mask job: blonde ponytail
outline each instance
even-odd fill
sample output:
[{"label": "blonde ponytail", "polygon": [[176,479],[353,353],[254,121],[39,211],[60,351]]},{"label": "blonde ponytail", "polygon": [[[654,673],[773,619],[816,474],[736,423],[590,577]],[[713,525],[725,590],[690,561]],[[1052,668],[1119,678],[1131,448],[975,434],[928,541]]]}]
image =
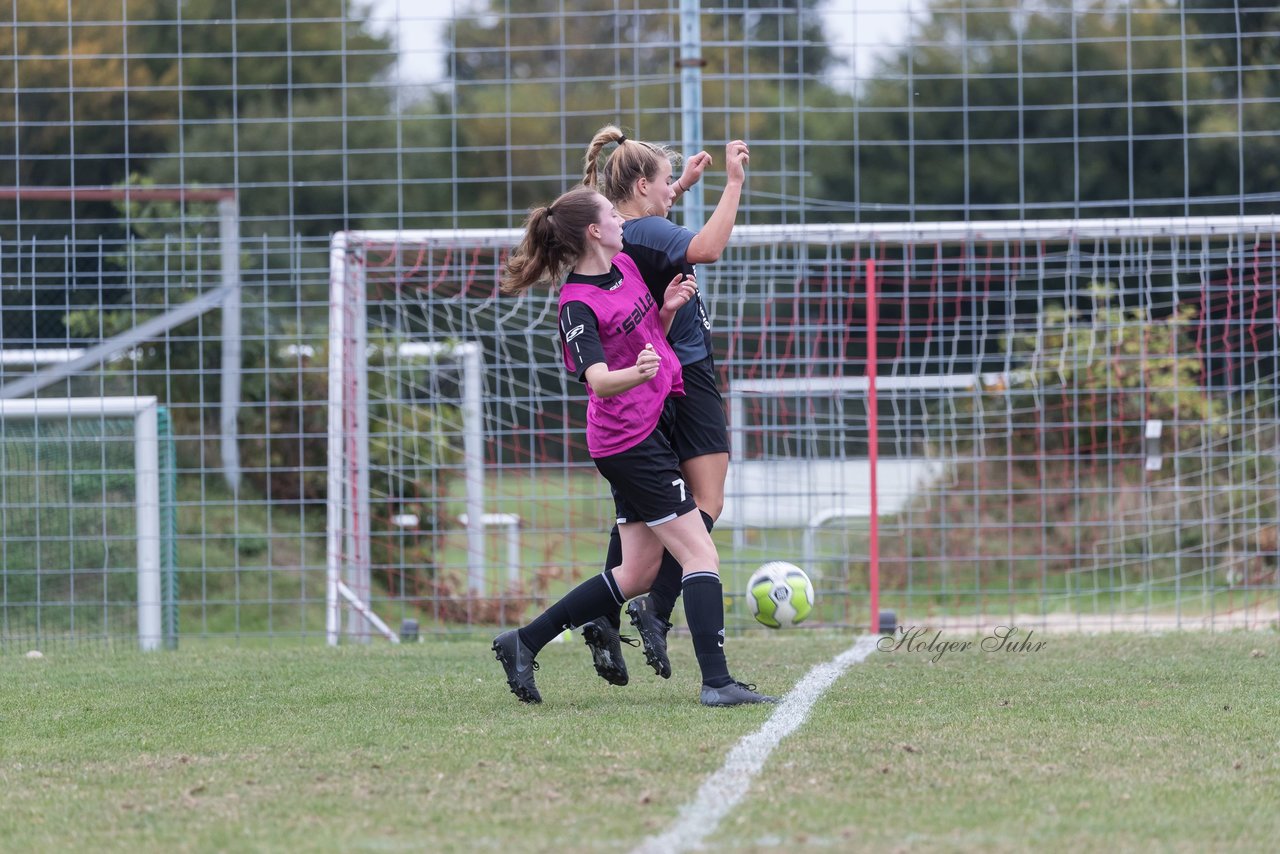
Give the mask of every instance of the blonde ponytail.
[{"label": "blonde ponytail", "polygon": [[[616,206],[630,201],[637,181],[641,178],[656,180],[662,160],[670,161],[674,173],[681,160],[680,155],[668,147],[629,138],[615,125],[605,125],[594,134],[584,157],[584,170],[583,185],[596,189]],[[611,143],[617,143],[616,147],[605,156],[604,148]]]},{"label": "blonde ponytail", "polygon": [[626,138],[621,129],[614,125],[606,125],[597,131],[589,144],[587,152],[584,158],[584,175],[582,183],[586,186],[599,190],[599,167],[603,148],[610,143],[618,143],[620,147]]}]

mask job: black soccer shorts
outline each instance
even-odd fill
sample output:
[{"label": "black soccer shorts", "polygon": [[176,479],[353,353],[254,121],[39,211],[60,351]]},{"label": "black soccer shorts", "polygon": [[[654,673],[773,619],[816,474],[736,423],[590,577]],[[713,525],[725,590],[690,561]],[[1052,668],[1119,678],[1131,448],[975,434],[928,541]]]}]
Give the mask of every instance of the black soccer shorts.
[{"label": "black soccer shorts", "polygon": [[722,396],[717,382],[713,357],[709,356],[701,361],[682,367],[685,396],[670,398],[674,411],[674,421],[670,432],[672,446],[679,462],[700,456],[717,453],[728,453],[730,449]]},{"label": "black soccer shorts", "polygon": [[670,398],[658,425],[650,435],[637,445],[617,454],[594,459],[597,468],[611,485],[618,524],[642,521],[651,526],[657,525],[696,509],[696,504],[679,468],[679,461],[667,435],[674,417]]}]

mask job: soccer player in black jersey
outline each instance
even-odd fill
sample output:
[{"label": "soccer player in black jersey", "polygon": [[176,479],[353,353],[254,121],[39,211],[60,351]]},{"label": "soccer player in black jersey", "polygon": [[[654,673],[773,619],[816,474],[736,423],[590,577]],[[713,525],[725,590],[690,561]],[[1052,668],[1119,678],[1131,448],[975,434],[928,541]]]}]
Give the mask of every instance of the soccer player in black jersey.
[{"label": "soccer player in black jersey", "polygon": [[507,261],[501,289],[515,295],[537,285],[559,287],[562,354],[565,367],[585,384],[588,396],[586,438],[592,461],[611,485],[620,535],[625,545],[626,561],[578,585],[529,624],[497,635],[491,646],[513,693],[524,703],[542,702],[534,677],[537,653],[566,627],[587,626],[597,617],[615,614],[627,599],[651,589],[665,550],[676,555],[683,570],[686,615],[702,677],[699,702],[710,707],[772,702],[777,698],[755,692],[755,686],[732,679],[723,647],[724,610],[717,549],[697,513],[669,439],[672,401],[683,395],[683,371],[667,338],[673,317],[696,296],[696,281],[684,273],[675,274],[661,294],[654,297],[633,261],[622,250],[623,219],[611,202],[594,190],[580,185],[547,206],[533,209],[526,222],[524,239]]}]

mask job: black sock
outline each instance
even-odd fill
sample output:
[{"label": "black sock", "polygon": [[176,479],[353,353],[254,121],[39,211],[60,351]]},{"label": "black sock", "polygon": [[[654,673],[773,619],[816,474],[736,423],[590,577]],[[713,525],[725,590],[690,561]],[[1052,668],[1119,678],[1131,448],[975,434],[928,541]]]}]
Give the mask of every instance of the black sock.
[{"label": "black sock", "polygon": [[692,637],[695,652],[704,684],[713,687],[724,687],[732,682],[723,649],[724,633],[724,610],[722,585],[718,575],[713,572],[692,572],[685,576],[683,582],[684,607],[687,621]]},{"label": "black sock", "polygon": [[565,629],[580,626],[598,617],[618,610],[624,601],[610,569],[601,574],[590,578],[578,585],[529,624],[519,630],[520,640],[534,655]]},{"label": "black sock", "polygon": [[[605,570],[613,570],[622,565],[622,550],[619,531],[616,523],[612,528],[605,563]],[[620,629],[621,621],[621,606],[616,611],[611,610],[605,615],[611,625],[615,630]]]},{"label": "black sock", "polygon": [[[683,569],[677,560],[668,552],[664,551],[659,570],[649,592],[650,598],[654,612],[663,619],[669,622],[677,600],[681,592]],[[707,513],[699,510],[708,534],[713,529],[714,521]]]},{"label": "black sock", "polygon": [[657,575],[649,590],[649,595],[653,611],[664,620],[670,621],[670,617],[681,591],[683,570],[679,562],[669,552],[664,551]]}]

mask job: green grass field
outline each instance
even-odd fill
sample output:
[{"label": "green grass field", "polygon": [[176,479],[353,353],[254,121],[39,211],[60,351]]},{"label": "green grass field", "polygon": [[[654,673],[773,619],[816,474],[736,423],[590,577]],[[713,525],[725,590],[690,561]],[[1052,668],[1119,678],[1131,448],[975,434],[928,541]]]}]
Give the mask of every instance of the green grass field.
[{"label": "green grass field", "polygon": [[[695,669],[687,638],[673,643],[674,678],[660,681],[632,654],[633,684],[619,689],[598,681],[577,638],[544,649],[538,681],[547,703],[533,708],[515,703],[485,642],[440,640],[403,647],[204,648],[149,655],[80,650],[38,658],[0,657],[0,848],[5,850],[202,851],[575,851],[626,850],[666,828],[735,743],[767,721],[770,707],[710,710],[697,706]],[[1280,714],[1280,644],[1275,633],[1183,634],[1162,636],[1048,637],[1039,652],[950,651],[880,651],[853,667],[819,700],[807,722],[776,748],[746,796],[708,840],[711,850],[997,850],[1269,850],[1280,830],[1280,754],[1274,726]],[[736,675],[780,692],[853,643],[850,636],[811,632],[732,639],[728,650]]]}]

